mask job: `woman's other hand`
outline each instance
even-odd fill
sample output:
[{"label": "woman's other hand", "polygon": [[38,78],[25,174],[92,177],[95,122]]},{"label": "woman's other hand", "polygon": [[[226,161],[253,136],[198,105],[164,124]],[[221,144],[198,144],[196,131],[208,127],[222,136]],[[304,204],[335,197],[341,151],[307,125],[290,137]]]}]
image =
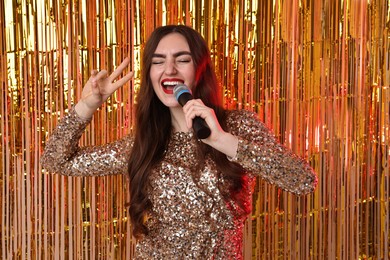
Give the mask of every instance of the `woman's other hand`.
[{"label": "woman's other hand", "polygon": [[129,64],[130,60],[129,58],[125,58],[121,64],[109,75],[106,70],[97,71],[93,70],[89,79],[85,85],[82,92],[81,99],[75,106],[76,113],[83,118],[91,118],[95,111],[119,88],[129,81],[133,76],[133,72],[130,72],[121,78],[118,78]]}]

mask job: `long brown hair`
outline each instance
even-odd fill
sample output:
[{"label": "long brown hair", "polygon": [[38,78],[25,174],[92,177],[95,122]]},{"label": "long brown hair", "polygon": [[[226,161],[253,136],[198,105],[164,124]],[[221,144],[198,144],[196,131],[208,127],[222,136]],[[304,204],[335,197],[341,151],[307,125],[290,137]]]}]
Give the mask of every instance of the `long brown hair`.
[{"label": "long brown hair", "polygon": [[[133,227],[133,236],[139,237],[148,233],[144,220],[147,213],[151,208],[152,204],[147,195],[147,187],[151,171],[163,158],[164,152],[167,147],[172,129],[170,110],[162,103],[154,92],[149,73],[152,62],[152,57],[161,39],[171,33],[179,33],[187,39],[196,71],[196,83],[192,90],[195,98],[200,98],[206,106],[213,108],[222,128],[226,130],[226,112],[223,108],[215,73],[211,62],[209,50],[206,43],[200,34],[191,28],[183,25],[168,25],[156,29],[151,35],[145,46],[143,58],[143,67],[140,90],[137,98],[134,142],[128,166],[128,170],[130,185],[130,215]],[[202,168],[205,158],[205,154],[209,154],[216,164],[218,169],[231,184],[228,191],[220,190],[226,199],[239,193],[244,186],[242,167],[227,160],[226,155],[198,141],[198,168]],[[237,201],[239,205],[243,205],[243,201]]]}]

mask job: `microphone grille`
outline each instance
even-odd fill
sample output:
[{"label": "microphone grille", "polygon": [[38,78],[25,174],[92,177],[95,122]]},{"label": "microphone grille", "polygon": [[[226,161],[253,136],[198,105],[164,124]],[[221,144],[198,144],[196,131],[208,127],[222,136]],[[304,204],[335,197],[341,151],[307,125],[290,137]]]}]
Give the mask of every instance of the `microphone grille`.
[{"label": "microphone grille", "polygon": [[178,100],[180,95],[184,93],[188,93],[192,94],[190,89],[184,84],[178,84],[174,87],[173,92],[174,96],[176,100]]}]

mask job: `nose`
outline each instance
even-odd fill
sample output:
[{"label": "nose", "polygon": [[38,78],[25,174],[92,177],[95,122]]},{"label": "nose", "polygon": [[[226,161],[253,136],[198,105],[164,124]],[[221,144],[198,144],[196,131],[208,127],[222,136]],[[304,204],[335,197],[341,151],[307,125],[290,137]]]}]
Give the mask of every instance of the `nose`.
[{"label": "nose", "polygon": [[174,61],[169,60],[166,62],[165,73],[168,75],[176,74],[177,72],[176,65]]}]

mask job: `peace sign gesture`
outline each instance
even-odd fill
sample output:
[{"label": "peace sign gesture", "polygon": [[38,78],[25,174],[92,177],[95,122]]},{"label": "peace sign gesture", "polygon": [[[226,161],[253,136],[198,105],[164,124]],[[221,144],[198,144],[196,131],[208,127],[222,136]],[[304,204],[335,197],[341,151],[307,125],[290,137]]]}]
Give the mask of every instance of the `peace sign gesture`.
[{"label": "peace sign gesture", "polygon": [[122,86],[127,82],[133,77],[133,72],[126,73],[126,75],[119,79],[118,78],[129,64],[130,60],[129,58],[125,58],[121,64],[109,76],[107,71],[103,70],[99,71],[93,70],[89,79],[85,85],[82,92],[81,99],[76,105],[75,108],[78,115],[84,118],[90,118],[93,114],[116,90]]}]

